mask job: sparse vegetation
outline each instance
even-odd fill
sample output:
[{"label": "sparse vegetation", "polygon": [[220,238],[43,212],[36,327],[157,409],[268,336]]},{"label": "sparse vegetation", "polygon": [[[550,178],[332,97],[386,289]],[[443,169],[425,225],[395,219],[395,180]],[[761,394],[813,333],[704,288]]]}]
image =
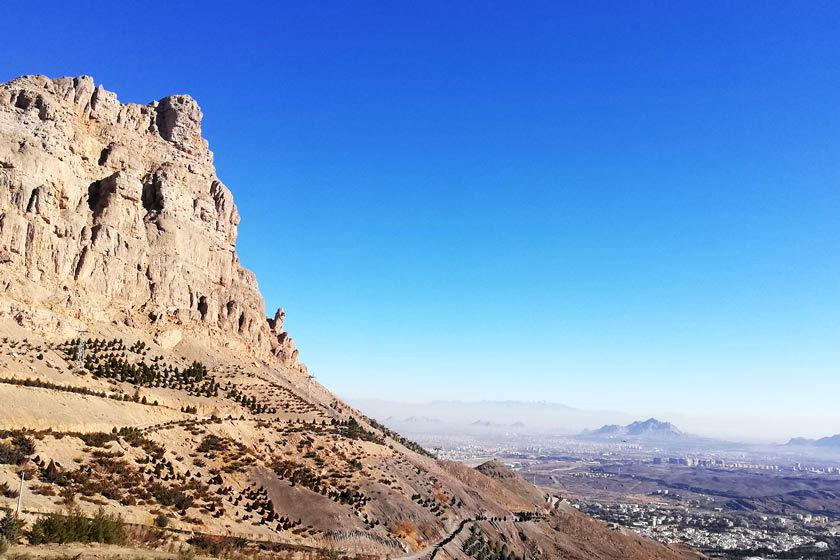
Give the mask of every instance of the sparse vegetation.
[{"label": "sparse vegetation", "polygon": [[354,439],[373,442],[373,443],[384,444],[384,440],[372,432],[363,428],[355,418],[351,417],[347,420],[343,421],[337,421],[333,420],[333,425],[337,427],[339,435],[348,439]]},{"label": "sparse vegetation", "polygon": [[202,453],[215,452],[220,452],[228,449],[228,442],[223,438],[210,434],[206,434],[203,439],[197,450]]},{"label": "sparse vegetation", "polygon": [[[84,395],[123,401],[128,399],[126,395],[115,393],[110,394],[102,391],[96,391],[83,387],[55,384],[44,380],[33,378],[20,379],[16,378],[0,378],[0,383],[8,384],[27,387],[41,388]],[[151,405],[156,406],[158,402],[154,401]],[[136,401],[142,404],[150,404],[146,402]]]},{"label": "sparse vegetation", "polygon": [[462,545],[462,551],[467,555],[478,560],[524,560],[524,557],[518,556],[508,549],[507,543],[493,542],[486,538],[475,525],[471,526],[469,535]]},{"label": "sparse vegetation", "polygon": [[205,554],[216,557],[223,557],[235,552],[240,552],[246,547],[247,541],[241,538],[220,536],[215,536],[200,534],[196,534],[186,542],[196,549]]},{"label": "sparse vegetation", "polygon": [[12,436],[9,443],[0,442],[0,464],[17,464],[19,463],[35,452],[34,441],[23,433],[19,433]]},{"label": "sparse vegetation", "polygon": [[126,538],[125,525],[121,516],[113,514],[106,514],[104,510],[100,508],[93,518],[84,517],[80,509],[72,509],[63,514],[54,513],[40,517],[33,525],[28,535],[30,543],[34,544],[79,542],[86,543],[123,544]]},{"label": "sparse vegetation", "polygon": [[[121,340],[86,339],[85,344],[85,354],[84,369],[96,377],[127,383],[140,387],[154,388],[159,387],[183,390],[191,395],[211,397],[219,395],[219,388],[214,378],[208,374],[206,367],[198,362],[193,362],[190,366],[180,369],[170,364],[165,364],[160,356],[152,358],[149,363],[145,359],[149,351],[142,340],[127,348]],[[72,339],[58,346],[58,350],[69,360],[75,359],[80,340]],[[142,402],[143,397],[136,391],[133,397],[124,394],[121,399]],[[136,357],[128,357],[132,353]]]},{"label": "sparse vegetation", "polygon": [[18,497],[18,491],[10,487],[7,482],[2,482],[4,483],[0,483],[0,494],[4,497],[13,499]]},{"label": "sparse vegetation", "polygon": [[292,485],[298,484],[311,490],[326,496],[339,503],[350,505],[359,509],[369,501],[368,497],[361,493],[346,487],[332,487],[328,479],[319,475],[307,466],[290,460],[282,460],[274,463],[273,469],[278,476],[288,479]]},{"label": "sparse vegetation", "polygon": [[255,397],[247,395],[240,391],[234,386],[229,386],[227,390],[227,397],[247,408],[254,414],[261,414],[266,413],[273,414],[277,412],[275,408],[257,400]]},{"label": "sparse vegetation", "polygon": [[399,442],[403,446],[419,454],[434,458],[434,455],[417,443],[404,437],[371,418],[366,418],[369,424],[376,429],[382,431],[384,435]]},{"label": "sparse vegetation", "polygon": [[15,542],[19,537],[24,524],[21,521],[17,519],[9,508],[0,508],[0,512],[2,512],[3,516],[0,520],[0,540],[4,540],[8,542]]},{"label": "sparse vegetation", "polygon": [[95,433],[80,434],[78,437],[87,445],[93,447],[104,447],[109,443],[118,439],[118,434],[99,432],[93,432]]}]

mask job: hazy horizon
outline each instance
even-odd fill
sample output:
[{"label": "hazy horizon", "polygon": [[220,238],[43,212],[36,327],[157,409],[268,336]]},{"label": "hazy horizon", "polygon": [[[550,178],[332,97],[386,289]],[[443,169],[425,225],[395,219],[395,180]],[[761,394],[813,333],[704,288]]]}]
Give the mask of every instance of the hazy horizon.
[{"label": "hazy horizon", "polygon": [[[794,416],[770,418],[756,418],[749,416],[722,416],[710,417],[696,416],[666,409],[650,410],[628,408],[624,410],[588,409],[577,408],[564,403],[548,401],[461,401],[457,400],[413,401],[394,401],[372,398],[341,396],[367,414],[372,414],[380,421],[391,415],[398,422],[410,417],[423,415],[430,419],[447,421],[447,416],[436,416],[434,412],[423,413],[412,407],[422,407],[452,404],[473,407],[459,416],[455,425],[465,426],[474,421],[489,421],[504,425],[520,422],[525,424],[520,430],[527,433],[552,433],[556,435],[575,435],[586,429],[593,430],[608,424],[627,424],[652,418],[665,422],[670,422],[687,434],[735,442],[754,443],[785,443],[792,438],[801,437],[816,439],[840,433],[840,422],[815,415],[803,418]],[[559,407],[570,410],[571,416],[561,417],[558,422],[551,422],[551,416],[541,418],[535,421],[515,412],[503,419],[480,411],[477,405],[511,405],[523,407],[539,406]]]},{"label": "hazy horizon", "polygon": [[[477,6],[435,2],[352,10],[335,3],[289,5],[254,12],[209,4],[201,9],[152,1],[143,10],[191,24],[132,27],[121,10],[96,10],[97,18],[76,18],[70,27],[60,9],[39,9],[37,34],[23,25],[9,26],[0,74],[5,81],[22,74],[89,75],[125,100],[144,103],[175,93],[191,93],[204,109],[203,125],[221,179],[231,188],[242,217],[238,247],[244,265],[255,272],[271,313],[281,305],[303,361],[329,389],[351,398],[555,401],[586,410],[613,410],[671,420],[695,432],[740,430],[750,437],[824,436],[840,431],[840,226],[840,68],[836,64],[840,11],[832,3],[671,6],[646,2],[605,7],[555,4]],[[32,7],[16,2],[1,8],[6,21],[30,21]]]}]

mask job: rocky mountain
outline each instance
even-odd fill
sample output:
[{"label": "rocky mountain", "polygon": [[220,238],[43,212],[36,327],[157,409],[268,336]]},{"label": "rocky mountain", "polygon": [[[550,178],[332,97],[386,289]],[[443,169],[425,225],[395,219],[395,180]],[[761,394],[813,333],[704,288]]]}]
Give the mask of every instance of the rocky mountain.
[{"label": "rocky mountain", "polygon": [[124,104],[89,77],[51,79],[28,75],[0,86],[0,494],[0,505],[14,506],[17,481],[24,475],[23,520],[31,524],[41,515],[73,507],[90,516],[99,508],[122,515],[144,546],[212,546],[214,550],[258,551],[288,558],[351,556],[403,558],[469,558],[476,545],[505,547],[515,558],[684,559],[695,554],[609,529],[526,482],[500,463],[473,469],[459,463],[439,461],[422,448],[342,402],[309,377],[286,330],[282,309],[267,319],[254,275],[240,265],[235,246],[239,217],[230,191],[217,177],[208,145],[201,135],[202,112],[194,99],[180,94],[145,105]]},{"label": "rocky mountain", "polygon": [[827,448],[836,448],[840,449],[840,434],[834,435],[816,439],[812,439],[800,437],[793,438],[787,442],[786,446],[801,446]]},{"label": "rocky mountain", "polygon": [[615,424],[605,425],[595,430],[582,432],[581,437],[615,439],[623,438],[640,439],[673,439],[686,437],[677,427],[670,423],[657,420],[655,418],[651,418],[643,421],[635,421],[626,425],[619,425]]},{"label": "rocky mountain", "polygon": [[501,425],[491,421],[478,419],[480,420],[476,420],[469,425],[481,428],[488,428],[501,427]]},{"label": "rocky mountain", "polygon": [[51,79],[35,76],[21,78],[0,86],[0,162],[0,261],[3,265],[6,312],[28,328],[40,332],[76,333],[87,321],[110,322],[147,330],[164,346],[174,346],[187,331],[209,333],[214,340],[235,351],[264,356],[272,352],[287,365],[301,370],[293,343],[283,329],[284,313],[280,309],[271,321],[264,320],[264,303],[252,273],[241,266],[235,248],[239,216],[228,188],[217,178],[208,145],[201,135],[202,112],[196,102],[187,95],[172,96],[147,105],[124,104],[89,77]]}]

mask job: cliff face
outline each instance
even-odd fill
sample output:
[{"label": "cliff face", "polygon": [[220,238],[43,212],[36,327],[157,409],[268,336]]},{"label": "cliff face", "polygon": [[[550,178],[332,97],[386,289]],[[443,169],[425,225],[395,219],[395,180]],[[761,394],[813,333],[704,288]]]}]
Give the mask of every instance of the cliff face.
[{"label": "cliff face", "polygon": [[276,356],[284,365],[302,371],[294,346],[282,327],[282,311],[268,324],[254,275],[240,265],[235,248],[239,215],[229,190],[217,177],[208,145],[201,133],[202,112],[194,99],[185,95],[171,96],[147,105],[123,104],[89,77],[51,79],[41,76],[26,76],[0,86],[0,292],[4,300],[0,309],[32,329],[49,329],[70,319],[83,323],[107,321],[153,331],[164,344],[176,344],[184,331],[210,335],[225,344],[246,348],[263,357]]}]

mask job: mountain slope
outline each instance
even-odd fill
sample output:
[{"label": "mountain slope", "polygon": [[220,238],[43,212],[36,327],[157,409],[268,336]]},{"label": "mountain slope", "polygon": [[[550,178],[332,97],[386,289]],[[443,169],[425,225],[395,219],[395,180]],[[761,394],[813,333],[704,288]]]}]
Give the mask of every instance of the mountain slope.
[{"label": "mountain slope", "polygon": [[[21,471],[29,479],[22,499],[26,518],[74,505],[90,515],[100,506],[140,525],[166,524],[176,540],[192,534],[228,535],[285,549],[332,549],[394,557],[440,548],[446,555],[469,523],[493,542],[508,539],[508,546],[524,554],[534,542],[544,558],[689,558],[690,554],[617,533],[547,499],[544,493],[498,467],[485,472],[454,463],[438,462],[424,450],[346,405],[309,378],[286,331],[282,310],[267,320],[254,276],[240,265],[235,248],[238,215],[230,193],[214,173],[211,153],[201,134],[201,110],[189,96],[174,96],[146,105],[123,104],[88,77],[52,79],[29,75],[0,86],[0,483],[13,488]],[[602,549],[590,541],[614,543]]]}]

